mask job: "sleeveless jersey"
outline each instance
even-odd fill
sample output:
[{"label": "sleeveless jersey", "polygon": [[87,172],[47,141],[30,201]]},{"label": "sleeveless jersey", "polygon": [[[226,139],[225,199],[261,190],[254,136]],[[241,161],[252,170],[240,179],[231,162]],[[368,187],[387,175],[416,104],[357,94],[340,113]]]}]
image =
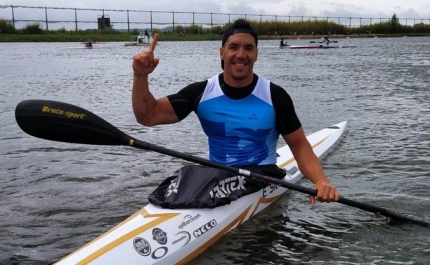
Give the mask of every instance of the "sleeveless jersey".
[{"label": "sleeveless jersey", "polygon": [[279,137],[279,133],[276,126],[276,116],[271,97],[270,88],[270,81],[264,78],[259,76],[257,83],[252,93],[248,96],[242,99],[236,100],[228,98],[222,91],[219,83],[218,74],[209,79],[205,89],[197,107],[196,112],[202,127],[208,138],[210,157],[212,161],[232,166],[237,166],[253,164],[261,165],[272,164],[276,164],[276,150]]}]

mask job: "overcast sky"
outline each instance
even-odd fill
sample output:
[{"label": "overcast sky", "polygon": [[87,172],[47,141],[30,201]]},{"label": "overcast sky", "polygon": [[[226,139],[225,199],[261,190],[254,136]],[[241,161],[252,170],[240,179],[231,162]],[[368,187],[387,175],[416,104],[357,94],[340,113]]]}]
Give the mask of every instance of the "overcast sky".
[{"label": "overcast sky", "polygon": [[[415,19],[430,24],[430,0],[362,0],[358,1],[346,0],[249,0],[245,1],[221,0],[157,0],[147,1],[125,0],[79,0],[75,1],[57,0],[0,0],[0,18],[11,19],[11,8],[4,7],[10,5],[18,6],[59,7],[128,10],[190,12],[206,12],[238,14],[253,14],[287,16],[324,17],[331,17],[382,18],[390,18],[394,13],[400,18],[408,18],[408,25]],[[45,13],[43,9],[34,9],[14,8],[15,19],[45,19]],[[60,11],[50,9],[48,13],[49,20],[74,20],[74,11]],[[92,20],[102,13],[98,11],[78,11],[78,20]],[[166,13],[154,13],[152,20],[158,22],[171,23],[173,15]],[[114,21],[127,21],[127,16],[125,12],[105,12]],[[175,23],[191,23],[192,19],[190,14],[175,14]],[[149,20],[147,13],[132,13],[129,21],[145,21]],[[202,23],[210,22],[210,15],[194,18]],[[214,16],[215,23],[223,23],[221,16]],[[248,17],[257,21],[259,17]],[[116,28],[124,28],[119,23]],[[401,19],[402,24],[406,21]]]}]

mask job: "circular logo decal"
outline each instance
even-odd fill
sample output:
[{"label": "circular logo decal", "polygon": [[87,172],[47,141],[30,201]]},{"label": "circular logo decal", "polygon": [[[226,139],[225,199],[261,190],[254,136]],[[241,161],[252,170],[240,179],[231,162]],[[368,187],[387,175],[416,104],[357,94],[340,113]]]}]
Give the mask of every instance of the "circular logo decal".
[{"label": "circular logo decal", "polygon": [[136,238],[133,240],[133,244],[135,249],[140,255],[144,256],[148,256],[151,252],[151,247],[148,241],[142,238]]}]

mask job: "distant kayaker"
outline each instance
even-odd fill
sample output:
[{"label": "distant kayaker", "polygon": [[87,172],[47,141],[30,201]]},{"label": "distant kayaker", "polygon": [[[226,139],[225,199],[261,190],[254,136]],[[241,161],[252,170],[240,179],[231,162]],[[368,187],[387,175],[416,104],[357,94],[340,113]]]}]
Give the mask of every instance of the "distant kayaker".
[{"label": "distant kayaker", "polygon": [[148,43],[150,38],[147,28],[146,30],[145,28],[144,34],[145,38],[146,38],[148,39]]},{"label": "distant kayaker", "polygon": [[324,38],[321,42],[318,43],[322,43],[324,45],[328,45],[333,42],[329,40],[327,36],[325,37]]},{"label": "distant kayaker", "polygon": [[287,41],[284,42],[284,38],[281,38],[280,45],[281,46],[288,46]]},{"label": "distant kayaker", "polygon": [[[137,122],[145,126],[151,126],[176,123],[186,118],[191,112],[195,112],[208,139],[210,160],[223,164],[243,168],[254,167],[253,172],[282,179],[287,174],[276,165],[277,159],[276,149],[280,134],[290,148],[301,172],[314,184],[313,189],[317,190],[316,200],[331,202],[339,200],[339,194],[336,188],[332,186],[326,176],[320,163],[306,137],[301,123],[296,113],[292,99],[285,89],[254,73],[253,68],[258,56],[258,37],[255,31],[245,19],[238,19],[224,32],[220,49],[221,67],[223,72],[203,81],[193,83],[188,85],[176,93],[156,99],[149,89],[149,77],[161,60],[153,55],[160,35],[155,34],[154,38],[147,50],[142,51],[134,56],[132,66],[134,73],[132,91],[132,101],[133,111]],[[310,195],[310,202],[313,207],[315,201],[315,197]]]}]

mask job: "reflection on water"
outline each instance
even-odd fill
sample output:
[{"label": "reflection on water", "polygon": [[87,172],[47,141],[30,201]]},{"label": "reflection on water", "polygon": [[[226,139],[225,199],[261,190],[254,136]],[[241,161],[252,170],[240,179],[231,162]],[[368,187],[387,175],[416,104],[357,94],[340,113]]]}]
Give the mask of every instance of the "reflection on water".
[{"label": "reflection on water", "polygon": [[[0,108],[1,133],[0,138],[0,190],[0,264],[41,264],[55,261],[111,228],[145,205],[149,194],[161,180],[185,162],[165,155],[126,147],[81,145],[52,142],[34,138],[21,132],[14,119],[14,109],[21,100],[30,99],[58,100],[77,105],[93,112],[134,137],[175,150],[203,157],[207,156],[206,139],[194,114],[179,124],[146,128],[137,124],[132,114],[130,99],[132,74],[131,58],[141,47],[124,47],[122,43],[97,44],[93,49],[83,49],[79,43],[1,43]],[[348,130],[340,145],[324,161],[325,172],[346,198],[386,208],[424,221],[430,221],[430,147],[430,96],[428,92],[430,61],[429,38],[410,38],[388,39],[340,39],[343,44],[359,45],[357,49],[293,50],[277,48],[278,41],[261,41],[255,71],[287,89],[292,97],[307,134],[343,120],[348,120]],[[319,204],[311,209],[306,195],[289,191],[281,200],[259,215],[228,234],[197,258],[192,264],[424,264],[430,259],[428,229],[412,225],[390,222],[386,218],[339,204]],[[151,76],[151,89],[157,97],[172,93],[192,82],[203,80],[221,71],[219,57],[219,42],[161,42],[156,51],[161,63]],[[305,40],[290,40],[289,45],[304,44]],[[304,179],[301,184],[310,186]]]}]

